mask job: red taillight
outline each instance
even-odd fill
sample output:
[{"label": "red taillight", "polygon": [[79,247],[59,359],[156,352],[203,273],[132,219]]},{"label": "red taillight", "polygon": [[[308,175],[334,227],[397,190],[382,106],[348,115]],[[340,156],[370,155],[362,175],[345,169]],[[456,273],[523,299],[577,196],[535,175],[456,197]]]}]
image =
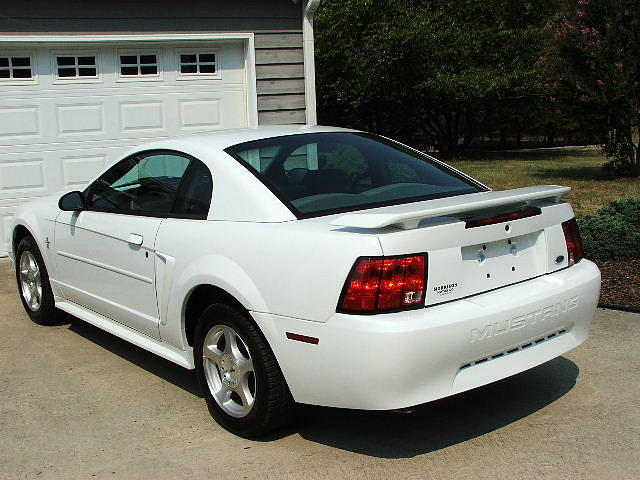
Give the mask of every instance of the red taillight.
[{"label": "red taillight", "polygon": [[358,259],[345,283],[338,310],[353,313],[372,313],[410,308],[423,305],[426,285],[426,262],[425,255],[412,255],[410,256],[394,257],[362,258]]},{"label": "red taillight", "polygon": [[568,254],[568,267],[576,263],[582,259],[584,255],[582,242],[577,223],[575,218],[562,223]]}]

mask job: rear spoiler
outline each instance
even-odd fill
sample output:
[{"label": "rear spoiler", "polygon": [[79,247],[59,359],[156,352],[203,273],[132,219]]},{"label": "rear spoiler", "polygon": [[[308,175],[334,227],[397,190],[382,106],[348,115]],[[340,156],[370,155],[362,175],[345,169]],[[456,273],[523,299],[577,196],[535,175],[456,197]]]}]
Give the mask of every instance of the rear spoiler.
[{"label": "rear spoiler", "polygon": [[424,201],[387,207],[376,208],[358,213],[350,213],[339,217],[332,221],[331,225],[336,226],[374,229],[383,228],[389,226],[398,226],[402,228],[415,228],[424,218],[458,215],[462,213],[537,200],[559,203],[561,197],[569,193],[570,187],[547,185],[545,186],[534,186],[502,191],[490,191]]}]

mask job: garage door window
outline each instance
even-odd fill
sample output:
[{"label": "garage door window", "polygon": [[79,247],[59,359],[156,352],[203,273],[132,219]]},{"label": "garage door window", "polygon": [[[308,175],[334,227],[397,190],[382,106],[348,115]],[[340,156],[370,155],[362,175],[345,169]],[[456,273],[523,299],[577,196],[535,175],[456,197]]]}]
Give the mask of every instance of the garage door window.
[{"label": "garage door window", "polygon": [[96,78],[97,74],[96,55],[57,55],[56,60],[57,74],[58,78],[66,79],[77,78]]},{"label": "garage door window", "polygon": [[152,76],[158,76],[158,62],[156,54],[123,54],[119,56],[120,64],[120,76],[125,77]]},{"label": "garage door window", "polygon": [[14,79],[18,80],[23,79],[32,79],[31,57],[27,56],[4,56],[0,55],[0,80],[9,79]]},{"label": "garage door window", "polygon": [[179,54],[180,66],[180,75],[214,75],[217,73],[216,66],[216,54],[213,52],[206,52],[198,53],[184,52]]}]

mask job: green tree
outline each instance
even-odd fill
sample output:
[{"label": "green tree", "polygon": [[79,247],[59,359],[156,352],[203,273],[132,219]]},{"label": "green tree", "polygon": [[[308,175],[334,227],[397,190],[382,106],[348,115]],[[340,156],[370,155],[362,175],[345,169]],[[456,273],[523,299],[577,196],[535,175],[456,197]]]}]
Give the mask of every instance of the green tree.
[{"label": "green tree", "polygon": [[640,5],[637,0],[576,0],[564,3],[558,19],[547,26],[550,34],[550,53],[548,57],[549,87],[551,95],[561,109],[565,108],[573,118],[587,119],[582,123],[606,133],[603,151],[611,159],[608,164],[621,174],[640,175],[639,139],[640,133]]},{"label": "green tree", "polygon": [[326,3],[317,15],[317,66],[320,121],[376,131],[424,146],[435,145],[442,151],[453,152],[470,144],[478,135],[495,128],[502,121],[509,119],[511,125],[530,126],[536,117],[531,111],[539,102],[538,73],[534,63],[539,56],[544,25],[557,7],[556,0],[518,1],[497,0],[480,2],[469,0],[452,1],[386,0],[334,0]]}]

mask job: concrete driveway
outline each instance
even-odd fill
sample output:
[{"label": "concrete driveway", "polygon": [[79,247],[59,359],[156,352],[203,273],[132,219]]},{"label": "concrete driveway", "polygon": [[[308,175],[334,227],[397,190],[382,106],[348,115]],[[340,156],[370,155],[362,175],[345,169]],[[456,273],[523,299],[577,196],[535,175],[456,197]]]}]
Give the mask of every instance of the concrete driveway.
[{"label": "concrete driveway", "polygon": [[211,421],[193,374],[80,321],[54,327],[42,327],[31,323],[19,302],[10,265],[7,259],[0,259],[0,479],[87,478],[133,479],[232,478],[347,478],[636,479],[640,478],[640,315],[599,309],[589,340],[578,349],[533,370],[482,388],[416,408],[413,414],[347,411],[306,407],[303,419],[292,427],[264,441],[248,441],[229,434]]}]

